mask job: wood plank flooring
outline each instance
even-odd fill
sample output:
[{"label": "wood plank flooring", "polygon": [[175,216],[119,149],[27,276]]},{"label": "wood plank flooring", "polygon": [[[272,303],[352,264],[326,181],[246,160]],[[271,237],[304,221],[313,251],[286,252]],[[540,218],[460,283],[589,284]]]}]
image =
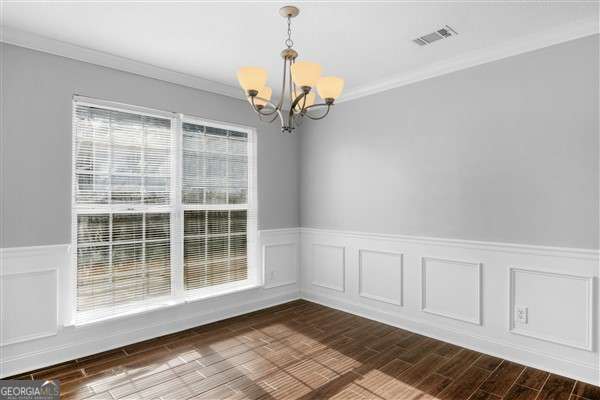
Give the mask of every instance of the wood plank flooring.
[{"label": "wood plank flooring", "polygon": [[468,400],[600,400],[600,388],[480,353],[306,301],[299,300],[260,311],[139,343],[21,375],[17,379],[60,379],[63,399],[157,399],[170,400],[199,399],[340,399]]}]

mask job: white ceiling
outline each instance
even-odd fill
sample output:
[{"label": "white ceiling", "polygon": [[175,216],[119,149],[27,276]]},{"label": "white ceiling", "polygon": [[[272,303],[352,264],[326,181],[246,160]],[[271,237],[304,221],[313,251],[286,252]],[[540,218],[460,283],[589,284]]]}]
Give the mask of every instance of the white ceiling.
[{"label": "white ceiling", "polygon": [[[455,60],[507,45],[516,46],[540,35],[573,30],[579,26],[592,24],[598,30],[598,1],[564,2],[487,1],[409,2],[295,2],[302,12],[293,22],[293,40],[301,59],[319,62],[324,68],[324,74],[342,76],[346,81],[346,94],[366,92],[372,88]],[[15,29],[141,62],[231,86],[237,87],[235,72],[239,66],[252,65],[267,67],[270,85],[276,88],[280,86],[281,68],[280,52],[284,47],[286,24],[277,12],[283,2],[150,2],[107,1],[53,2],[23,2],[3,1],[2,24],[6,29]],[[413,43],[411,39],[442,28],[447,23],[459,32],[458,36],[422,48]]]}]

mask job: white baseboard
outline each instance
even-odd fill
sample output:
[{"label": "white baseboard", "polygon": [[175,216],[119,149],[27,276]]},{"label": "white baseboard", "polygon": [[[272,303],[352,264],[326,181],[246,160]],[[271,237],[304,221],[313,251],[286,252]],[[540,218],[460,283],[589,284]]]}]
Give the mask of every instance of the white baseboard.
[{"label": "white baseboard", "polygon": [[600,383],[598,376],[598,371],[595,365],[577,363],[567,360],[557,358],[551,355],[538,353],[528,348],[518,347],[511,343],[503,343],[493,338],[477,336],[467,332],[452,330],[447,327],[437,326],[425,321],[416,320],[347,300],[342,300],[312,292],[302,291],[301,298],[326,306],[416,333],[453,344],[476,351],[494,356],[535,368],[544,370],[596,385]]}]

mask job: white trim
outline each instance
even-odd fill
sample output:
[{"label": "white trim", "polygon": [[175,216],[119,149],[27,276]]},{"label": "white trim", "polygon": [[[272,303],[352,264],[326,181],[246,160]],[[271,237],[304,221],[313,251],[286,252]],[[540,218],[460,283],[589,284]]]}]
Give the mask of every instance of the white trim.
[{"label": "white trim", "polygon": [[568,248],[522,244],[495,242],[479,241],[460,239],[391,234],[372,233],[353,231],[347,231],[311,228],[301,228],[301,233],[308,234],[324,235],[348,238],[371,240],[382,240],[394,242],[409,243],[425,245],[433,245],[474,249],[488,251],[495,251],[524,254],[539,255],[580,259],[597,261],[600,260],[600,250],[596,249]]},{"label": "white trim", "polygon": [[[593,335],[594,331],[593,321],[594,311],[594,289],[593,284],[594,278],[590,276],[575,275],[528,268],[516,267],[509,267],[509,296],[508,319],[508,329],[510,333],[528,337],[565,346],[592,352],[594,351]],[[586,341],[584,345],[563,340],[559,338],[519,329],[515,324],[515,273],[517,271],[522,273],[545,276],[565,278],[586,281],[587,317]]]},{"label": "white trim", "polygon": [[[432,257],[421,257],[421,311],[431,314],[477,325],[482,325],[482,297],[481,293],[482,289],[482,263],[470,262]],[[427,296],[426,273],[427,267],[426,265],[428,260],[473,267],[476,268],[477,278],[477,296],[475,300],[476,304],[477,315],[475,319],[470,319],[462,317],[458,315],[435,310],[427,307]]]},{"label": "white trim", "polygon": [[483,335],[461,329],[456,329],[449,326],[396,313],[380,308],[376,308],[347,299],[343,299],[311,291],[302,290],[301,298],[329,307],[413,332],[480,352],[532,367],[596,385],[600,383],[596,364],[581,363],[538,351],[532,348]]},{"label": "white trim", "polygon": [[599,33],[597,16],[594,18],[584,19],[565,25],[517,39],[492,47],[485,48],[463,54],[451,59],[444,60],[410,72],[388,77],[379,81],[363,85],[347,90],[336,103],[349,101],[382,92],[428,79],[521,54]]},{"label": "white trim", "polygon": [[205,300],[260,288],[262,286],[250,283],[248,280],[232,282],[236,285],[230,284],[226,284],[188,291],[181,296],[172,297],[166,296],[156,301],[148,302],[150,304],[142,304],[136,303],[135,306],[123,307],[123,311],[116,313],[97,314],[96,318],[85,318],[82,322],[73,324],[77,329],[86,326],[110,321],[126,319],[130,317],[146,314],[184,304],[192,303]]},{"label": "white trim", "polygon": [[[359,296],[370,299],[398,306],[403,306],[404,289],[403,291],[404,283],[404,254],[395,252],[375,250],[363,248],[358,250],[359,261],[358,270],[358,283],[359,286],[358,291]],[[394,256],[398,256],[400,263],[400,275],[399,296],[400,300],[398,301],[394,299],[367,293],[363,291],[363,253],[376,253]]]},{"label": "white trim", "polygon": [[32,275],[42,273],[52,272],[57,273],[59,269],[56,267],[31,267],[27,268],[23,268],[19,270],[8,271],[0,270],[0,277],[3,277],[19,275]]},{"label": "white trim", "polygon": [[[531,35],[492,47],[474,51],[409,72],[389,77],[379,81],[365,84],[347,90],[335,103],[349,101],[439,76],[543,48],[599,33],[597,18],[588,18]],[[2,26],[1,42],[36,50],[156,79],[181,85],[246,101],[244,94],[239,88],[222,83],[183,73],[103,52],[79,46],[11,27]]]},{"label": "white trim", "polygon": [[313,279],[312,285],[340,292],[345,292],[346,268],[346,246],[341,246],[325,244],[313,243],[312,246],[311,260],[313,265],[315,265],[315,247],[327,247],[334,248],[342,250],[342,279],[341,286],[335,286],[320,282]]},{"label": "white trim", "polygon": [[296,227],[294,228],[285,228],[263,229],[259,229],[259,233],[262,237],[268,235],[282,235],[284,234],[297,235],[301,233],[301,229],[300,227]]},{"label": "white trim", "polygon": [[6,341],[0,342],[0,347],[3,347],[29,341],[34,340],[56,336],[58,333],[58,329],[54,329],[56,330],[51,330],[30,335],[21,336],[21,337]]},{"label": "white trim", "polygon": [[174,128],[174,148],[173,167],[171,173],[171,178],[173,183],[171,187],[171,197],[174,205],[170,220],[171,240],[170,250],[171,252],[171,296],[178,301],[184,301],[185,292],[184,275],[184,245],[179,245],[184,242],[184,210],[182,198],[183,166],[183,130],[182,115],[177,113],[177,122]]},{"label": "white trim", "polygon": [[[279,243],[275,243],[263,244],[262,249],[262,268],[264,288],[269,289],[278,287],[283,286],[292,285],[298,283],[298,252],[298,246],[297,242],[283,242]],[[290,246],[293,248],[295,256],[296,266],[295,271],[296,269],[296,279],[288,281],[280,282],[273,284],[269,283],[266,275],[267,271],[267,249],[271,247],[277,247],[280,246]]]},{"label": "white trim", "polygon": [[0,248],[0,256],[2,260],[7,260],[11,258],[29,258],[37,256],[47,256],[49,252],[57,254],[66,254],[70,245],[71,244],[57,244],[53,245],[25,246],[10,247]]},{"label": "white trim", "polygon": [[[8,376],[78,358],[153,338],[218,321],[295,300],[300,298],[297,289],[242,304],[238,304],[217,308],[204,308],[181,319],[181,312],[172,312],[174,319],[165,320],[135,329],[127,329],[125,324],[121,324],[125,329],[115,331],[107,335],[102,335],[81,341],[69,342],[56,346],[51,346],[38,350],[7,357],[2,357],[1,362],[0,377]],[[80,327],[81,332],[92,332],[93,326]]]},{"label": "white trim", "polygon": [[70,184],[71,196],[70,220],[71,236],[71,242],[69,246],[69,253],[66,273],[68,276],[68,287],[64,288],[67,299],[60,305],[66,305],[64,314],[61,322],[66,326],[74,325],[77,314],[77,287],[78,283],[77,274],[77,237],[78,233],[76,228],[78,221],[78,213],[75,211],[77,206],[77,195],[75,182],[77,182],[76,162],[77,144],[77,120],[76,115],[77,97],[73,95],[71,107],[71,180]]},{"label": "white trim", "polygon": [[111,100],[94,98],[78,94],[74,94],[72,97],[72,101],[78,105],[93,107],[99,107],[115,111],[132,113],[165,119],[173,120],[177,117],[177,113],[141,106],[129,104]]},{"label": "white trim", "polygon": [[6,43],[93,64],[156,79],[237,99],[247,101],[241,89],[193,75],[178,72],[127,58],[61,41],[11,27],[2,26],[1,30],[0,41]]}]

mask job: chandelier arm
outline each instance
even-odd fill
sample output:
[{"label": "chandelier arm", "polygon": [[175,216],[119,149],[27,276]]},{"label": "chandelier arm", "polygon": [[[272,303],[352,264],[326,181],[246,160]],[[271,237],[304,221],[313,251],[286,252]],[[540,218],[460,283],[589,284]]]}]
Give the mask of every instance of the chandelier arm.
[{"label": "chandelier arm", "polygon": [[[304,115],[310,119],[313,120],[319,120],[325,118],[328,114],[331,108],[331,106],[330,104],[322,103],[324,104],[319,104],[307,107],[307,108],[305,111]],[[314,117],[310,115],[306,111],[307,110],[310,108],[317,106],[325,106],[323,105],[327,106],[327,108],[324,114],[320,116],[316,117]]]},{"label": "chandelier arm", "polygon": [[297,112],[294,111],[299,102],[303,100],[305,105],[307,92],[303,91],[302,92],[302,93],[295,98],[292,103],[290,109],[288,118],[289,126],[293,131],[294,127],[295,117],[302,118],[304,115],[303,108],[301,111]]},{"label": "chandelier arm", "polygon": [[314,108],[323,107],[329,107],[333,105],[333,103],[329,104],[330,103],[317,103],[319,104],[314,104],[307,107],[306,107],[304,111],[309,110]]},{"label": "chandelier arm", "polygon": [[[302,99],[299,101],[293,103],[297,105],[293,108],[295,116],[296,115],[301,115],[305,109],[307,99],[307,95],[304,95]],[[302,102],[302,106],[300,108],[296,108],[298,107],[300,102]]]},{"label": "chandelier arm", "polygon": [[290,109],[290,119],[294,114],[294,110],[295,108],[302,99],[304,99],[305,102],[306,100],[306,94],[307,93],[303,92],[295,98],[292,103]]},{"label": "chandelier arm", "polygon": [[[251,97],[251,101],[253,110],[258,114],[260,120],[264,122],[263,117],[269,116],[275,114],[272,119],[271,119],[266,122],[271,123],[278,117],[280,118],[280,121],[283,126],[284,122],[280,109],[274,107],[274,111],[267,113],[263,113],[258,109],[254,103],[254,99],[255,98]],[[267,100],[267,104],[272,105],[270,106],[275,107],[275,105],[268,101]]]},{"label": "chandelier arm", "polygon": [[278,109],[277,114],[279,117],[282,128],[285,127],[285,119],[283,114],[280,109],[279,111]]},{"label": "chandelier arm", "polygon": [[306,108],[307,94],[306,94],[301,101],[302,101],[302,105],[297,113],[297,114],[302,115],[304,112]]},{"label": "chandelier arm", "polygon": [[[274,104],[267,100],[263,98],[256,96],[249,96],[250,98],[251,103],[252,107],[257,114],[261,116],[268,116],[272,115],[276,113],[278,109]],[[257,98],[264,101],[273,108],[273,111],[269,112],[262,112],[256,105],[254,101],[255,98]]]}]

